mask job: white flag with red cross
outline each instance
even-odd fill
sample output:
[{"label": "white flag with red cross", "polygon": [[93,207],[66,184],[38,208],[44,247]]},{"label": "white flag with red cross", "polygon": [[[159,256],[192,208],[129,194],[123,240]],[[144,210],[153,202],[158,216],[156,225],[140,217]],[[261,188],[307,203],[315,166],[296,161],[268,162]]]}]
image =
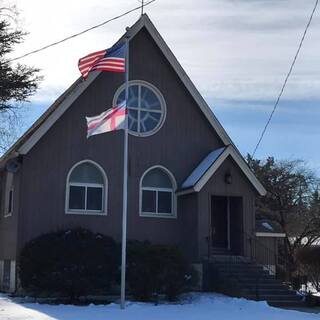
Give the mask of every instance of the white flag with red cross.
[{"label": "white flag with red cross", "polygon": [[122,129],[126,129],[127,123],[126,125],[126,120],[127,110],[125,101],[118,106],[113,107],[104,112],[97,116],[91,117],[86,117],[87,123],[87,138],[91,137],[90,136],[108,132]]}]

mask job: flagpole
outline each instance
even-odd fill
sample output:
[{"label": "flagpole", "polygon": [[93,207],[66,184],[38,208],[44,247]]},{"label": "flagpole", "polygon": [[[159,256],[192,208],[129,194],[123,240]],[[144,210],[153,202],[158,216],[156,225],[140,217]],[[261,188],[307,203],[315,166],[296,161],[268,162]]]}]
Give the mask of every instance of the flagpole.
[{"label": "flagpole", "polygon": [[[125,309],[125,293],[126,281],[126,252],[127,230],[127,210],[128,188],[128,116],[126,115],[124,134],[124,149],[123,172],[123,202],[122,225],[122,248],[121,271],[121,309]],[[129,38],[127,35],[126,39],[125,70],[125,97],[126,109],[128,104],[129,92],[129,84],[128,86],[129,78]]]}]

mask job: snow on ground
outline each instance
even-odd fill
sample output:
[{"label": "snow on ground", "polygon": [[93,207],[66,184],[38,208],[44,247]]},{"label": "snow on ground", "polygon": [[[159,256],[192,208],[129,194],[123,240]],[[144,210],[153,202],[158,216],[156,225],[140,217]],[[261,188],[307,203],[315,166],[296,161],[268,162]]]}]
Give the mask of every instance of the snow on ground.
[{"label": "snow on ground", "polygon": [[212,294],[190,294],[179,304],[162,304],[157,306],[152,304],[142,303],[128,303],[125,310],[120,310],[118,304],[100,305],[97,306],[93,305],[83,307],[68,305],[43,305],[31,303],[25,304],[19,304],[14,302],[4,295],[0,295],[0,319],[3,320],[108,320],[182,320],[226,320],[265,320],[282,320],[286,319],[295,320],[300,320],[319,319],[319,315],[269,307],[265,302],[256,302],[243,299],[230,298],[222,295]]}]

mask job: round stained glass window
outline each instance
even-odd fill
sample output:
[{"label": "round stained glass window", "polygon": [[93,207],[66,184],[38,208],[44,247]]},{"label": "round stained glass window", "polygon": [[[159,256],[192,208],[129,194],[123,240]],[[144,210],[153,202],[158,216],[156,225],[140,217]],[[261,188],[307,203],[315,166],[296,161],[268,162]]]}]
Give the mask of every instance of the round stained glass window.
[{"label": "round stained glass window", "polygon": [[[155,133],[161,126],[165,117],[165,103],[160,91],[148,83],[141,81],[130,81],[129,86],[128,109],[128,120],[129,132],[134,135],[145,136]],[[114,104],[112,105],[120,105],[125,99],[125,88],[123,84],[117,91],[115,95]]]}]

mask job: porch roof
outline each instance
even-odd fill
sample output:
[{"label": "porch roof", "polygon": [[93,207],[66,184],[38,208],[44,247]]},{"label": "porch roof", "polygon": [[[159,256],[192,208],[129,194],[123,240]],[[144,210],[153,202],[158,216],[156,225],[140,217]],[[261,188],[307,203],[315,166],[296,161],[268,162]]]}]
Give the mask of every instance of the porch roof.
[{"label": "porch roof", "polygon": [[201,178],[217,160],[226,148],[227,147],[224,147],[214,150],[207,155],[193,171],[189,176],[183,183],[181,189],[188,189],[194,187],[196,184]]},{"label": "porch roof", "polygon": [[256,177],[247,164],[241,155],[237,151],[233,145],[228,145],[228,146],[219,148],[212,151],[207,155],[191,173],[182,184],[178,195],[186,194],[200,191],[210,178],[218,169],[229,155],[236,163],[257,191],[262,196],[266,194],[266,190]]},{"label": "porch roof", "polygon": [[285,233],[282,230],[280,226],[276,223],[272,221],[266,219],[262,219],[260,220],[256,220],[256,235],[262,237],[285,237]]}]

